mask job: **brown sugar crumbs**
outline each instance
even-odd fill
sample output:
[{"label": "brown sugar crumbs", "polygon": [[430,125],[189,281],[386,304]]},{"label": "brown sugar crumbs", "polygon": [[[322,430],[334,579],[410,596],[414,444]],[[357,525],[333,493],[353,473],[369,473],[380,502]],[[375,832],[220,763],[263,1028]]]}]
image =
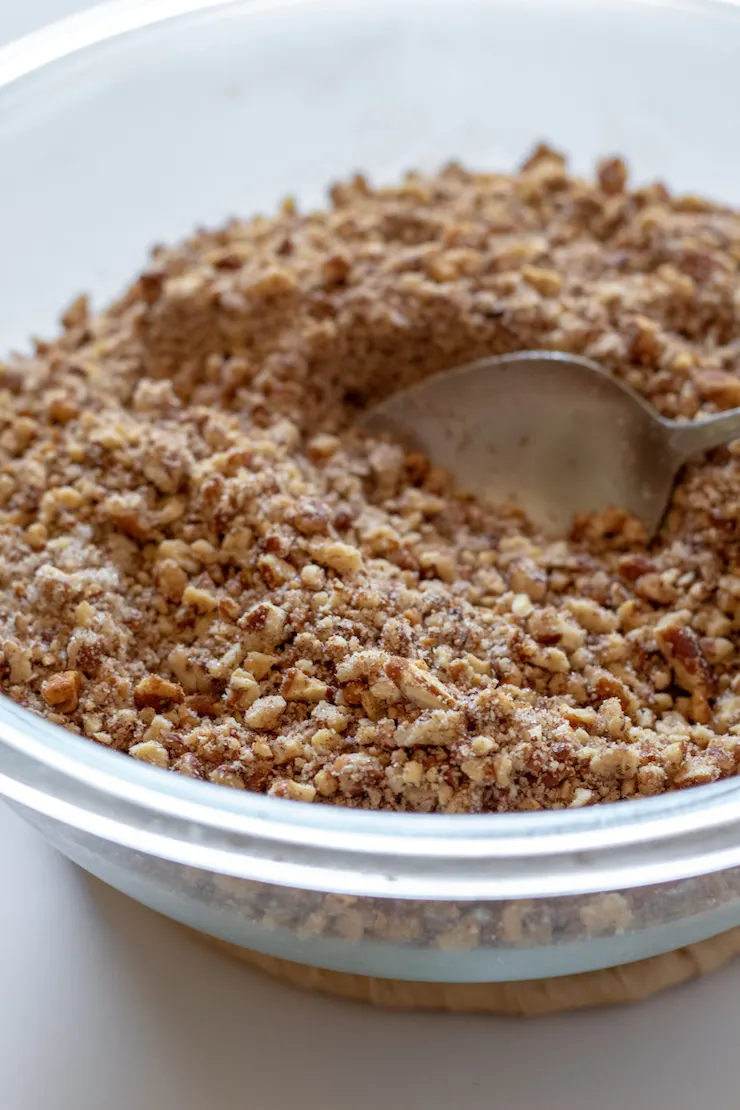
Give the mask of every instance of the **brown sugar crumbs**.
[{"label": "brown sugar crumbs", "polygon": [[688,420],[740,404],[740,214],[693,196],[671,196],[661,184],[630,191],[621,160],[603,161],[593,184],[570,175],[562,157],[542,146],[515,175],[469,173],[453,164],[429,179],[411,173],[398,187],[373,190],[361,176],[333,189],[331,210],[303,215],[288,200],[275,218],[232,222],[173,249],[155,248],[150,265],[119,302],[97,316],[80,297],[64,315],[62,337],[0,366],[0,683],[13,700],[102,745],[194,778],[287,798],[375,809],[470,812],[576,807],[706,783],[736,773],[740,762],[740,449],[718,450],[684,472],[658,540],[646,546],[640,525],[616,509],[576,521],[567,539],[539,535],[515,508],[489,508],[457,495],[424,458],[350,431],[358,409],[433,372],[489,354],[542,347],[584,354],[627,380],[665,416]]}]

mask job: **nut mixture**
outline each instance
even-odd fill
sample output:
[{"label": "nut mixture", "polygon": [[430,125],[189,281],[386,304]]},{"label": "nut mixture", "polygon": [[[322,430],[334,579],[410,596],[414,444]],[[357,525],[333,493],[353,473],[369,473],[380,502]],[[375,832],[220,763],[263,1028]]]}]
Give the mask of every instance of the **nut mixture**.
[{"label": "nut mixture", "polygon": [[455,493],[423,457],[350,431],[357,409],[425,375],[488,354],[540,347],[586,354],[626,380],[667,416],[688,420],[740,404],[740,214],[694,196],[671,196],[661,184],[630,190],[622,160],[602,161],[594,183],[574,178],[557,152],[540,146],[516,175],[470,173],[453,164],[433,178],[410,175],[397,187],[373,190],[361,176],[333,188],[331,210],[304,215],[287,199],[278,214],[199,233],[177,249],[155,248],[150,265],[121,299],[97,316],[82,296],[64,313],[62,337],[0,364],[0,684],[5,694],[58,724],[150,764],[216,783],[303,801],[419,812],[481,812],[576,807],[706,783],[735,773],[740,762],[740,450],[720,450],[685,471],[659,538],[647,546],[639,523],[617,508],[576,520],[567,539],[538,535],[515,507],[488,508]]}]

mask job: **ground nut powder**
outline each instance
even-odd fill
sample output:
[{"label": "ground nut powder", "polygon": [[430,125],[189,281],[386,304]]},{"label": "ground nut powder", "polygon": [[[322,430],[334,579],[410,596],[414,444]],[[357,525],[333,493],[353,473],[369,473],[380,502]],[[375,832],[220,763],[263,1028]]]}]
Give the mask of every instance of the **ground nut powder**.
[{"label": "ground nut powder", "polygon": [[616,509],[575,521],[569,538],[544,538],[512,507],[488,508],[457,495],[424,458],[350,432],[359,408],[430,373],[489,354],[544,347],[586,355],[627,380],[666,416],[688,420],[740,404],[740,214],[693,196],[671,196],[660,184],[629,191],[622,161],[603,161],[593,184],[570,176],[561,157],[543,147],[514,175],[471,174],[453,164],[431,179],[410,174],[399,187],[374,190],[360,177],[333,190],[331,210],[303,215],[288,201],[275,218],[232,223],[171,249],[155,249],[150,265],[119,302],[95,317],[82,297],[66,311],[62,337],[0,366],[0,684],[13,700],[98,743],[159,767],[229,786],[303,801],[419,812],[482,812],[577,807],[709,782],[735,773],[740,759],[739,564],[740,460],[733,449],[717,451],[684,473],[660,537],[647,546],[640,524]]}]

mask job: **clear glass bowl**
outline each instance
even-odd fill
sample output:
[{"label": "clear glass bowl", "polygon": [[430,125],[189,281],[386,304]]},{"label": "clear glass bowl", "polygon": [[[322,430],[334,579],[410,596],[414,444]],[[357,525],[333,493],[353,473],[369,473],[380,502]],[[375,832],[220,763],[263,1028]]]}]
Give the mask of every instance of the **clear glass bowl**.
[{"label": "clear glass bowl", "polygon": [[[576,167],[587,171],[600,153],[624,152],[641,180],[659,175],[675,187],[739,201],[740,155],[724,113],[740,102],[740,9],[729,3],[645,3],[634,0],[504,0],[487,3],[470,0],[270,0],[224,3],[203,0],[124,0],[72,18],[0,51],[0,350],[25,345],[28,334],[49,332],[59,308],[80,288],[91,289],[98,304],[116,293],[142,264],[149,245],[238,214],[270,209],[288,191],[305,204],[320,203],[327,182],[361,167],[377,182],[457,157],[474,167],[511,167],[543,136],[569,151]],[[69,857],[129,895],[208,934],[280,956],[351,972],[442,981],[510,980],[563,974],[647,957],[740,924],[740,781],[730,781],[673,795],[576,811],[495,816],[430,816],[360,813],[245,794],[158,771],[65,733],[3,699],[0,704],[0,793]]]}]

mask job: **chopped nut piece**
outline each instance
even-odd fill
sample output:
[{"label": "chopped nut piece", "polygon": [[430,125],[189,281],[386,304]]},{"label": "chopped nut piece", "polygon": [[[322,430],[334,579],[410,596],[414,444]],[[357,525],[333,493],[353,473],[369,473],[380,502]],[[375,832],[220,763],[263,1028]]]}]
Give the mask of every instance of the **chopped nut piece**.
[{"label": "chopped nut piece", "polygon": [[419,663],[398,657],[392,657],[385,665],[386,674],[406,698],[422,709],[440,709],[454,706],[454,699],[442,683]]},{"label": "chopped nut piece", "polygon": [[697,376],[697,382],[700,393],[708,400],[713,402],[721,409],[727,409],[740,406],[740,378],[733,374],[719,370],[703,370]]},{"label": "chopped nut piece", "polygon": [[678,682],[686,689],[692,692],[698,691],[710,697],[715,691],[714,676],[703,654],[699,640],[693,630],[682,625],[672,617],[667,617],[656,626],[656,638],[659,646],[665,657],[673,666]]},{"label": "chopped nut piece", "polygon": [[476,756],[481,757],[488,755],[495,750],[496,746],[495,741],[488,737],[482,736],[476,736],[471,742],[471,746]]},{"label": "chopped nut piece", "polygon": [[314,782],[316,787],[321,795],[325,797],[330,797],[336,793],[339,788],[337,780],[329,771],[321,770],[315,775]]},{"label": "chopped nut piece", "polygon": [[560,274],[555,271],[529,265],[525,265],[522,269],[522,275],[528,283],[544,296],[549,297],[556,296],[562,288],[563,280]]},{"label": "chopped nut piece", "polygon": [[539,567],[531,559],[523,559],[514,565],[510,577],[511,588],[519,594],[523,594],[529,597],[531,601],[540,601],[545,597],[547,586],[547,575],[543,568]]},{"label": "chopped nut piece", "polygon": [[63,396],[56,396],[51,399],[48,408],[49,418],[53,421],[63,425],[78,417],[80,413],[79,407],[71,398],[67,398]]},{"label": "chopped nut piece", "polygon": [[227,765],[216,768],[208,774],[209,781],[215,784],[229,787],[233,789],[242,790],[246,788],[243,778],[238,769],[232,768]]},{"label": "chopped nut piece", "polygon": [[66,330],[70,330],[74,328],[80,327],[88,321],[89,309],[88,297],[84,294],[80,294],[68,307],[61,317],[61,323]]},{"label": "chopped nut piece", "polygon": [[202,613],[206,613],[211,612],[218,607],[218,597],[212,593],[206,590],[200,589],[191,585],[186,587],[182,595],[182,601]]},{"label": "chopped nut piece", "polygon": [[221,679],[227,679],[239,666],[244,656],[244,650],[240,644],[235,644],[225,652],[221,658],[214,658],[208,663],[207,668],[209,674]]},{"label": "chopped nut piece", "polygon": [[29,653],[14,640],[7,640],[4,646],[5,657],[10,667],[9,677],[11,685],[23,685],[31,679],[33,673]]},{"label": "chopped nut piece", "polygon": [[276,589],[295,577],[295,569],[285,560],[273,554],[268,554],[258,558],[257,565],[264,580],[269,587]]},{"label": "chopped nut piece", "polygon": [[340,733],[344,731],[348,726],[350,719],[347,713],[342,709],[332,705],[327,702],[322,701],[312,710],[311,715],[312,720],[335,732]]},{"label": "chopped nut piece", "polygon": [[376,649],[370,649],[355,653],[337,665],[336,674],[339,681],[345,682],[362,677],[369,678],[378,676],[390,657],[386,652]]},{"label": "chopped nut piece", "polygon": [[435,710],[428,714],[424,714],[408,725],[401,725],[396,728],[394,735],[394,741],[399,747],[436,746],[449,746],[460,734],[462,726],[462,717],[461,713],[439,710]]},{"label": "chopped nut piece", "polygon": [[656,628],[656,640],[661,651],[672,667],[678,683],[692,694],[691,711],[692,718],[699,723],[706,723],[712,718],[708,700],[716,694],[716,678],[702,650],[700,642],[693,630],[682,625],[673,614],[660,621]]},{"label": "chopped nut piece", "polygon": [[514,615],[518,617],[524,618],[530,615],[534,610],[534,606],[528,594],[524,593],[514,595],[511,604],[511,610]]},{"label": "chopped nut piece", "polygon": [[316,787],[310,784],[300,783],[290,779],[278,780],[270,787],[269,793],[273,796],[292,799],[293,801],[312,802],[315,797],[317,792]]},{"label": "chopped nut piece", "polygon": [[282,696],[288,701],[322,702],[328,694],[328,688],[327,684],[315,678],[305,675],[300,669],[290,668],[285,675],[280,690]]},{"label": "chopped nut piece", "polygon": [[334,570],[343,575],[352,575],[358,572],[362,567],[362,556],[359,550],[351,545],[338,541],[313,541],[310,546],[310,552],[313,559],[319,564]]},{"label": "chopped nut piece", "polygon": [[247,709],[260,697],[260,687],[253,674],[246,670],[236,668],[231,675],[229,683],[229,691],[227,702],[230,708],[239,709]]},{"label": "chopped nut piece", "polygon": [[570,611],[581,626],[588,631],[598,634],[608,633],[615,630],[619,624],[619,619],[617,615],[599,605],[593,600],[589,598],[568,598],[567,605]]},{"label": "chopped nut piece", "polygon": [[302,498],[291,515],[291,521],[302,534],[308,536],[319,534],[324,534],[328,531],[329,519],[329,513],[327,507],[320,502]]},{"label": "chopped nut piece", "polygon": [[[103,507],[112,523],[125,535],[136,541],[146,541],[153,537],[154,531],[144,505],[138,495],[132,494],[110,496]],[[124,445],[116,441],[116,447]]]},{"label": "chopped nut piece", "polygon": [[259,697],[245,714],[244,719],[248,727],[260,730],[269,730],[275,728],[278,724],[286,707],[286,701],[281,695]]},{"label": "chopped nut piece", "polygon": [[259,681],[264,678],[278,661],[276,656],[267,654],[257,651],[247,652],[242,662],[244,670],[248,671]]},{"label": "chopped nut piece", "polygon": [[243,643],[247,650],[261,652],[266,648],[274,648],[286,638],[286,614],[282,609],[264,600],[247,612],[237,623],[245,632]]},{"label": "chopped nut piece", "polygon": [[589,804],[594,800],[594,793],[592,790],[582,787],[577,787],[570,803],[570,808],[580,808]]},{"label": "chopped nut piece", "polygon": [[42,683],[42,695],[46,703],[54,708],[56,712],[71,713],[77,708],[82,684],[82,674],[76,670],[70,670],[55,675]]},{"label": "chopped nut piece", "polygon": [[301,581],[303,585],[309,589],[316,590],[324,589],[326,578],[324,570],[316,564],[309,564],[301,569]]},{"label": "chopped nut piece", "polygon": [[160,768],[167,768],[169,764],[169,755],[164,745],[156,740],[146,740],[132,746],[129,750],[130,755],[139,760]]},{"label": "chopped nut piece", "polygon": [[184,692],[181,686],[156,675],[149,675],[136,684],[134,691],[134,701],[137,708],[150,707],[156,709],[162,709],[168,702],[181,703],[184,698]]},{"label": "chopped nut piece", "polygon": [[172,732],[172,724],[168,718],[159,714],[154,716],[144,734],[143,740],[147,741],[151,740],[162,741]]},{"label": "chopped nut piece", "polygon": [[454,562],[450,555],[445,554],[438,551],[423,552],[419,561],[422,569],[433,571],[439,578],[448,583],[452,583],[455,579],[455,567]]},{"label": "chopped nut piece", "polygon": [[628,172],[625,163],[619,158],[610,158],[600,162],[598,166],[598,179],[601,189],[608,194],[618,194],[624,192],[628,177]]}]

